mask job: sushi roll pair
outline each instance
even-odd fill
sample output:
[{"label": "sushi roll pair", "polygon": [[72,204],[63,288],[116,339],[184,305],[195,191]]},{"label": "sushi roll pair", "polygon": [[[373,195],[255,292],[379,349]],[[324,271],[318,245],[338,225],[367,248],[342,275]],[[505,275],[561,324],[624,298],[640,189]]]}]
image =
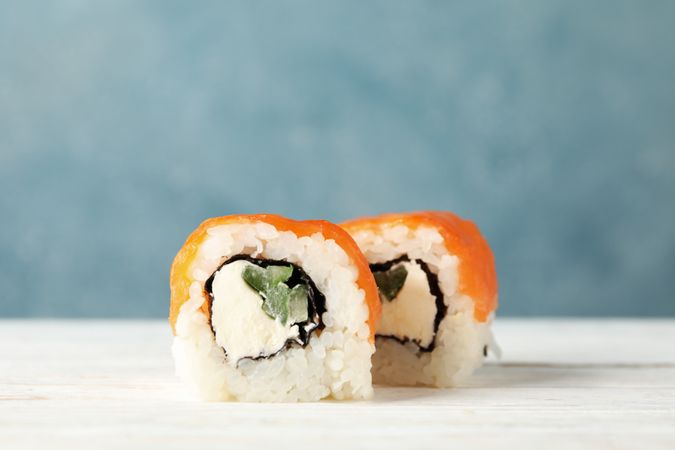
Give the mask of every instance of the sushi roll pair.
[{"label": "sushi roll pair", "polygon": [[171,298],[170,321],[174,334],[173,352],[178,375],[204,400],[313,401],[324,398],[345,399],[367,399],[373,396],[372,381],[385,384],[451,386],[481,364],[491,340],[489,325],[496,303],[496,280],[491,251],[475,226],[449,213],[428,212],[367,218],[346,223],[341,227],[325,221],[296,221],[273,215],[240,215],[208,219],[195,230],[178,253],[171,268]]}]

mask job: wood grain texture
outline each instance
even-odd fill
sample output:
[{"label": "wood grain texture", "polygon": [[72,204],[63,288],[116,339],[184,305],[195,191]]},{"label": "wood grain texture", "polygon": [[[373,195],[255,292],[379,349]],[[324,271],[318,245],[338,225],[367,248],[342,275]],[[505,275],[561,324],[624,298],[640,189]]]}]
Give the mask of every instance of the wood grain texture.
[{"label": "wood grain texture", "polygon": [[299,448],[319,445],[326,448],[495,448],[652,448],[673,449],[675,443],[675,320],[499,320],[494,328],[504,354],[501,361],[492,360],[461,388],[446,390],[418,388],[377,388],[373,402],[286,404],[200,403],[188,397],[175,377],[169,349],[171,337],[168,325],[162,321],[0,321],[0,448],[195,448],[211,446],[233,448]]}]

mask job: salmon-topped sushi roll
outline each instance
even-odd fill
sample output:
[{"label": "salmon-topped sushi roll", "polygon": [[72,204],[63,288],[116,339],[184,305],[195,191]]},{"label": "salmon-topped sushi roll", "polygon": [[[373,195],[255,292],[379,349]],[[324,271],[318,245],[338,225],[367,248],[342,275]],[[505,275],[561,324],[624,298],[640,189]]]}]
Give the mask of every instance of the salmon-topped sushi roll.
[{"label": "salmon-topped sushi roll", "polygon": [[426,385],[443,387],[455,385],[481,365],[488,350],[493,344],[490,326],[497,304],[497,280],[493,255],[488,244],[474,224],[449,212],[426,211],[410,213],[390,214],[353,220],[342,225],[354,238],[368,260],[378,286],[382,305],[382,317],[376,329],[376,353],[373,359],[373,377],[375,382],[396,385]]},{"label": "salmon-topped sushi roll", "polygon": [[336,399],[366,399],[372,396],[371,370],[375,325],[380,313],[380,303],[375,282],[364,257],[351,237],[338,226],[324,221],[296,221],[274,215],[236,215],[210,219],[204,222],[190,235],[173,262],[170,279],[171,291],[170,322],[174,335],[173,351],[178,375],[202,398],[208,400],[279,401],[313,401],[328,397]]}]

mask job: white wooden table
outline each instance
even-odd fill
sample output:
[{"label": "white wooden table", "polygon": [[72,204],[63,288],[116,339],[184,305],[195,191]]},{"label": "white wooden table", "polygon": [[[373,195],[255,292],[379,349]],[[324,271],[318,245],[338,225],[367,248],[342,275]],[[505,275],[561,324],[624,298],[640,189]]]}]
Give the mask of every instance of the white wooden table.
[{"label": "white wooden table", "polygon": [[597,448],[675,449],[675,320],[498,320],[494,329],[504,352],[502,361],[491,361],[465,387],[449,390],[414,388],[376,388],[376,398],[370,402],[280,404],[202,403],[188,398],[173,374],[169,327],[164,321],[0,321],[0,449],[41,448],[161,448],[211,449],[222,448],[418,448],[512,448],[516,449]]}]

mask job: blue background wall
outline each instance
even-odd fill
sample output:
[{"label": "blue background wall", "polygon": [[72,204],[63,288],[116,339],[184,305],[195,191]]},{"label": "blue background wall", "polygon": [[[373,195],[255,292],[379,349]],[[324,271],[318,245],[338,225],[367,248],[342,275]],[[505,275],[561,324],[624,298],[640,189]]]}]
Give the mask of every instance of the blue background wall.
[{"label": "blue background wall", "polygon": [[189,232],[205,217],[243,212],[276,212],[295,217],[339,220],[368,213],[429,208],[453,210],[477,222],[494,246],[501,283],[501,315],[675,315],[675,1],[531,1],[454,3],[437,1],[247,2],[110,1],[0,2],[0,316],[166,316],[168,301],[168,272],[171,260]]}]

